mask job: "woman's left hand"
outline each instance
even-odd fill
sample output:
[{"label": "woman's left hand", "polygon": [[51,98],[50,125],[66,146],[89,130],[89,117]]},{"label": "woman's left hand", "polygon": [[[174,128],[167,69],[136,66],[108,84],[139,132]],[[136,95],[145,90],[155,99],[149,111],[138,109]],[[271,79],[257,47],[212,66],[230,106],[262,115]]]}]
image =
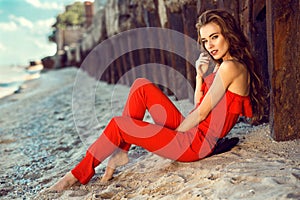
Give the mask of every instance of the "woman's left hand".
[{"label": "woman's left hand", "polygon": [[201,53],[195,64],[197,75],[198,76],[203,77],[206,72],[207,72],[209,64],[210,58],[208,54],[206,53]]}]

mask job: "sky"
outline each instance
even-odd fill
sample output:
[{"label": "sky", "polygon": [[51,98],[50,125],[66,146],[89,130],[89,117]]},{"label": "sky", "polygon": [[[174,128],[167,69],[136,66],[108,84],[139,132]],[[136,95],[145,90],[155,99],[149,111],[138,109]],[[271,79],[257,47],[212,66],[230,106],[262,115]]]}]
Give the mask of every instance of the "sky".
[{"label": "sky", "polygon": [[83,2],[85,0],[0,0],[0,67],[5,66],[28,66],[30,61],[39,60],[45,57],[54,55],[56,51],[56,44],[48,41],[48,37],[52,32],[51,26],[55,23],[56,16],[65,11],[65,6],[73,3],[77,1]]}]

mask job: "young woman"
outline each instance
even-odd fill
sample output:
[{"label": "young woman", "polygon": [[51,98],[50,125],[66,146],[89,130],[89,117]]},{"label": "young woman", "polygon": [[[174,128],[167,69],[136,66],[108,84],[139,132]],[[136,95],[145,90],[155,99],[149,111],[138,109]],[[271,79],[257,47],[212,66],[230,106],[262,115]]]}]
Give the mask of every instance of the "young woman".
[{"label": "young woman", "polygon": [[[234,19],[228,12],[221,10],[210,10],[205,12],[200,16],[196,25],[198,33],[198,40],[207,53],[201,53],[196,63],[196,85],[194,97],[195,107],[187,117],[183,116],[167,97],[152,83],[145,79],[137,79],[132,86],[122,115],[111,120],[101,135],[89,148],[86,155],[76,167],[50,188],[50,190],[61,191],[68,188],[77,182],[85,185],[95,173],[94,168],[110,155],[108,165],[101,181],[106,181],[112,178],[115,168],[128,162],[127,153],[131,144],[135,144],[161,156],[182,162],[190,162],[199,160],[211,154],[218,139],[225,137],[241,115],[257,120],[263,116],[263,108],[261,104],[263,101],[261,80],[258,75],[254,60],[251,52],[249,43]],[[211,58],[217,63],[214,72],[204,79],[204,75],[208,69],[208,63]],[[155,124],[144,122],[143,118],[147,109],[151,115]]]}]

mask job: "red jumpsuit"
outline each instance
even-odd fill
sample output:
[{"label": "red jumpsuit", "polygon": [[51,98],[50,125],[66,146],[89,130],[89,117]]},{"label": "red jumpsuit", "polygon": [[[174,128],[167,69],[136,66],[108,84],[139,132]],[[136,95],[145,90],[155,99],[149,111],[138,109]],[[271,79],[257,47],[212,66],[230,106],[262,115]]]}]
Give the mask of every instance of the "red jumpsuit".
[{"label": "red jumpsuit", "polygon": [[[235,124],[240,115],[251,117],[252,113],[251,105],[249,96],[241,96],[228,91],[226,93],[222,99],[210,113],[206,119],[197,126],[183,133],[175,131],[182,121],[184,117],[163,92],[152,83],[146,79],[140,78],[135,81],[132,86],[123,112],[122,116],[112,118],[103,132],[97,140],[90,146],[83,160],[70,172],[78,179],[81,184],[86,184],[92,177],[95,173],[94,168],[114,152],[118,148],[128,151],[131,144],[137,145],[163,157],[182,162],[187,162],[196,161],[209,155],[212,151],[218,139],[224,137]],[[202,88],[205,96],[214,78],[215,73],[206,78]],[[155,124],[142,121],[146,110],[149,112]]]}]

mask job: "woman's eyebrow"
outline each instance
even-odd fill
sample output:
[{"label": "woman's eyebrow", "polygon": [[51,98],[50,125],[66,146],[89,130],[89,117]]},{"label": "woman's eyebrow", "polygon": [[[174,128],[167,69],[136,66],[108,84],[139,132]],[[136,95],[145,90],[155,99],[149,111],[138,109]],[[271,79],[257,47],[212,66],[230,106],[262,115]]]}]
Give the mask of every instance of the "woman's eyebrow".
[{"label": "woman's eyebrow", "polygon": [[[216,34],[220,34],[217,32],[211,34],[210,33],[209,38]],[[205,38],[201,38],[201,40],[205,40]]]},{"label": "woman's eyebrow", "polygon": [[212,33],[212,34],[208,36],[211,37],[216,34],[218,34],[218,32],[214,32],[216,33]]}]

